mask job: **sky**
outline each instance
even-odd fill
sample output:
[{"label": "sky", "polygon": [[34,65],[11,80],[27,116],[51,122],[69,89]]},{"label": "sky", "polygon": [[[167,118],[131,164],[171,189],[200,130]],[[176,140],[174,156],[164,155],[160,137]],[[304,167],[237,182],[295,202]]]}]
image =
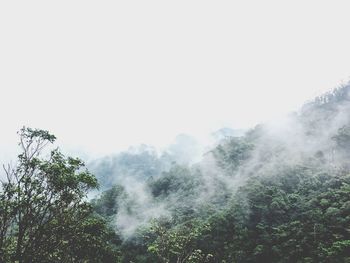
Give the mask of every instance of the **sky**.
[{"label": "sky", "polygon": [[131,145],[143,143],[163,147],[172,142],[178,133],[188,133],[200,138],[222,127],[247,128],[298,109],[305,101],[348,80],[350,73],[349,1],[280,1],[190,1],[88,1],[0,1],[0,119],[0,158],[10,156],[16,146],[16,131],[24,125],[49,130],[59,138],[58,144],[72,151],[83,152],[94,155],[102,155],[126,149]]}]

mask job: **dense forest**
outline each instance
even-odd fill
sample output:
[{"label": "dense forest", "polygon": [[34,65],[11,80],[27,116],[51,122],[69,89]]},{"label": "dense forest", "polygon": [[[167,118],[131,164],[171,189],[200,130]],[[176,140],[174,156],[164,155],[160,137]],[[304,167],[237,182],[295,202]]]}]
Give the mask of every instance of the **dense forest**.
[{"label": "dense forest", "polygon": [[[182,263],[287,262],[350,262],[350,85],[344,85],[303,105],[298,112],[292,113],[279,121],[261,124],[241,135],[224,136],[216,146],[205,152],[200,160],[192,157],[198,153],[198,146],[191,138],[181,137],[179,141],[185,141],[160,154],[148,147],[93,161],[87,164],[88,170],[81,160],[65,156],[57,149],[50,147],[56,137],[45,131],[27,128],[23,128],[19,133],[21,153],[15,164],[6,166],[0,194],[0,262],[65,262]],[[87,198],[91,193],[95,193],[93,198]]]}]

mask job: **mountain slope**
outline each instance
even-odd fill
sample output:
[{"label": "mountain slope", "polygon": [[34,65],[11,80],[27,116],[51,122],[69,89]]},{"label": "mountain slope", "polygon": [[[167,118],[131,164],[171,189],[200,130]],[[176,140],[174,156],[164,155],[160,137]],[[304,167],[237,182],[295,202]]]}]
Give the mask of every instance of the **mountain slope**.
[{"label": "mountain slope", "polygon": [[[124,194],[112,195],[104,195],[103,199],[95,200],[96,211],[107,218],[124,240],[120,248],[124,257],[123,262],[312,262],[350,262],[350,114],[350,86],[346,85],[305,104],[299,112],[293,113],[278,122],[262,124],[247,132],[244,136],[226,138],[222,143],[206,154],[201,162],[191,166],[175,165],[157,177],[150,177],[141,184],[132,181],[118,189]],[[113,198],[112,207],[108,206]]]}]

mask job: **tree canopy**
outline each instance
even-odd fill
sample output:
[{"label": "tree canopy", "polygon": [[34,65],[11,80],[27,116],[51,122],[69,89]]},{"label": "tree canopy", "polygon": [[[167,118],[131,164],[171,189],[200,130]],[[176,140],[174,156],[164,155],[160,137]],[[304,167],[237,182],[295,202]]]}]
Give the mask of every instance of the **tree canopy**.
[{"label": "tree canopy", "polygon": [[57,149],[46,152],[47,146],[55,141],[55,136],[46,131],[28,128],[22,128],[19,132],[21,152],[18,157],[17,163],[13,166],[9,165],[5,167],[6,179],[1,182],[0,201],[0,262],[109,262],[113,262],[116,255],[113,249],[107,249],[114,235],[108,229],[103,219],[92,216],[92,208],[86,199],[88,191],[98,186],[97,179],[84,168],[84,164],[79,158],[66,157]]}]

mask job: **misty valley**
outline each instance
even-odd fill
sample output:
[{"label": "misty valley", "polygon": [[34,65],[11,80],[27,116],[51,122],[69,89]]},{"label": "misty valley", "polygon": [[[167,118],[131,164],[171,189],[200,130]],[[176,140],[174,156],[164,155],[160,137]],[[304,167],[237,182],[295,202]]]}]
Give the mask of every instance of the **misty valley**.
[{"label": "misty valley", "polygon": [[55,144],[56,137],[47,131],[25,127],[18,132],[20,155],[9,164],[4,164],[4,170],[1,175],[0,200],[0,262],[35,263],[75,262],[90,263],[191,263],[315,262],[350,262],[350,85],[343,85],[304,104],[297,112],[293,112],[277,121],[262,123],[246,131],[224,128],[213,134],[213,142],[210,147],[201,145],[191,136],[179,135],[174,144],[160,151],[150,146],[143,145],[120,153],[84,162],[78,158],[65,156]]}]

